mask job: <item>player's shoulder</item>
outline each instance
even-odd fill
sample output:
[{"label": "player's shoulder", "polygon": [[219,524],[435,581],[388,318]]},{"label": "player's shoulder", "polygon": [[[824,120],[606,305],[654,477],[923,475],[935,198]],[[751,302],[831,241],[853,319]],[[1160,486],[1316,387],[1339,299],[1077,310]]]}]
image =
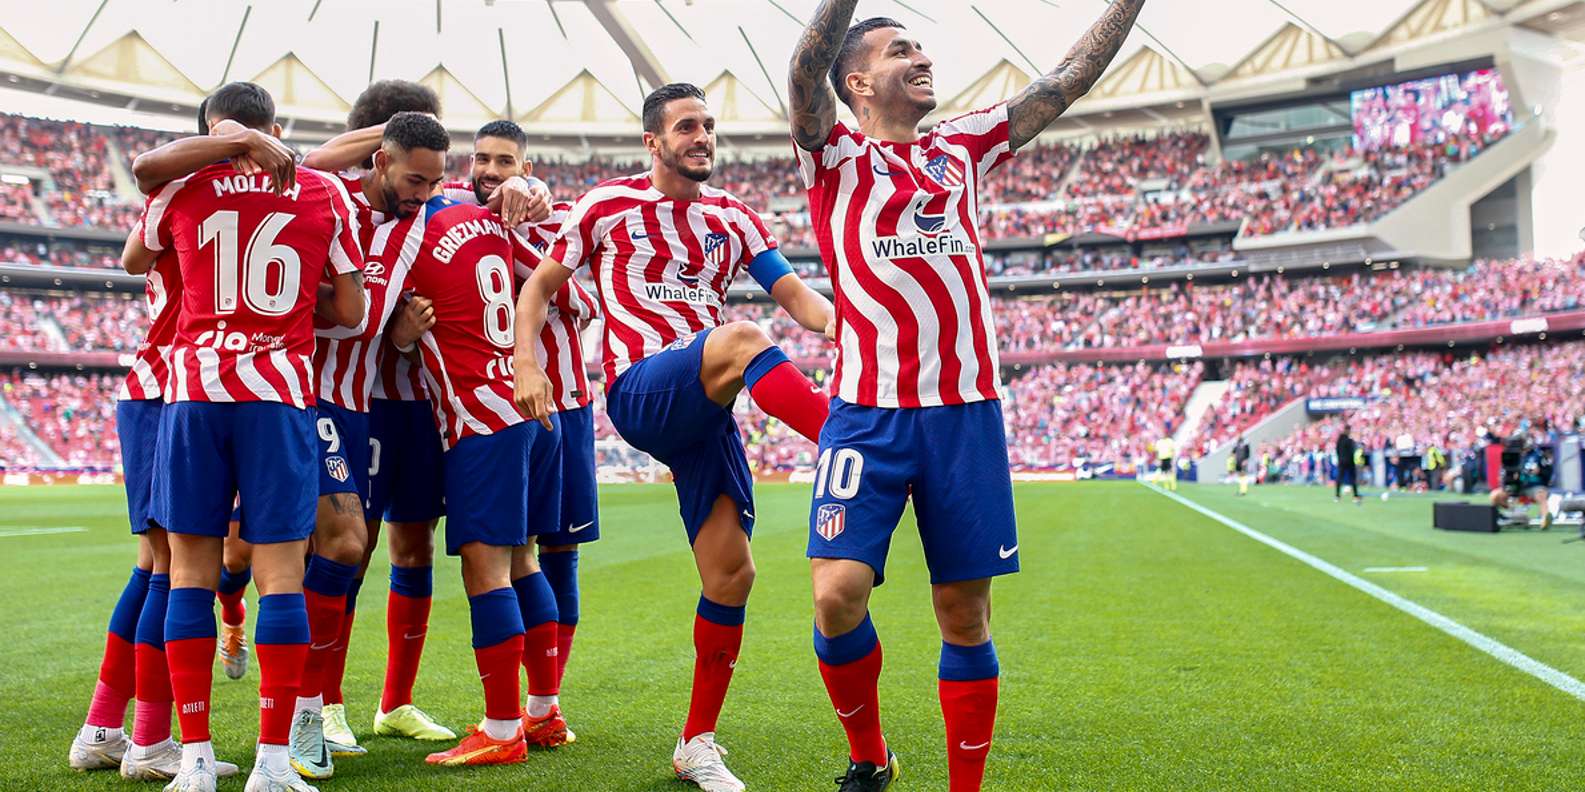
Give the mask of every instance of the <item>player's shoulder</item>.
[{"label": "player's shoulder", "polygon": [[700,199],[701,203],[716,206],[731,212],[756,213],[754,209],[746,202],[734,194],[721,188],[715,187],[707,184],[702,186]]},{"label": "player's shoulder", "polygon": [[1003,101],[984,108],[963,113],[938,122],[930,131],[930,135],[937,136],[972,134],[987,134],[999,125],[1008,122],[1008,110],[1007,103]]}]

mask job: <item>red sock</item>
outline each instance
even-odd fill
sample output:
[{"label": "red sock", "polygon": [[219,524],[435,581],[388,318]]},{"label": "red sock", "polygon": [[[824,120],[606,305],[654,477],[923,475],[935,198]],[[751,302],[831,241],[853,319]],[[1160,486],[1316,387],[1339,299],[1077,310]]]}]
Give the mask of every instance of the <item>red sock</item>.
[{"label": "red sock", "polygon": [[998,678],[969,681],[939,681],[939,692],[946,728],[950,792],[978,792],[981,786],[993,736],[998,694]]},{"label": "red sock", "polygon": [[858,660],[840,665],[829,665],[822,661],[818,665],[830,698],[848,738],[851,760],[855,762],[870,762],[878,766],[884,766],[888,760],[888,750],[882,731],[879,711],[878,682],[882,666],[882,651],[878,641],[869,654]]},{"label": "red sock", "polygon": [[308,649],[308,654],[300,679],[301,685],[296,694],[305,697],[321,695],[333,658],[335,648],[342,634],[342,623],[346,617],[345,596],[328,596],[305,589],[304,594],[312,645]]},{"label": "red sock", "polygon": [[552,621],[529,627],[524,634],[522,661],[528,680],[528,694],[534,696],[551,696],[559,694],[558,647],[558,624]]},{"label": "red sock", "polygon": [[515,634],[506,640],[488,647],[475,648],[476,663],[484,689],[487,719],[508,720],[522,718],[522,708],[520,678],[517,670],[523,659],[523,634]]},{"label": "red sock", "polygon": [[133,698],[136,689],[134,644],[114,633],[107,633],[106,645],[96,686],[85,723],[92,726],[110,728],[123,728],[127,703]]},{"label": "red sock", "polygon": [[221,592],[216,595],[221,604],[221,615],[222,623],[229,625],[236,626],[244,624],[246,620],[246,603],[244,598],[246,586],[234,592],[230,593]]},{"label": "red sock", "polygon": [[696,615],[694,630],[696,658],[688,718],[682,736],[685,741],[703,733],[715,731],[718,718],[724,702],[741,646],[743,634],[743,625],[723,625]]},{"label": "red sock", "polygon": [[260,643],[255,646],[260,666],[259,711],[259,744],[282,745],[287,744],[301,680],[305,673],[305,659],[309,652],[309,646],[299,643],[275,644]]},{"label": "red sock", "polygon": [[148,747],[163,742],[171,737],[172,692],[170,675],[165,653],[161,648],[148,644],[139,644],[136,648],[136,706],[132,739],[133,744]]},{"label": "red sock", "polygon": [[214,636],[165,641],[166,660],[170,670],[170,683],[184,744],[210,741],[209,708],[216,641]]},{"label": "red sock", "polygon": [[558,623],[557,628],[558,647],[557,662],[557,687],[559,688],[564,677],[576,630],[576,625],[562,623]]},{"label": "red sock", "polygon": [[[748,387],[754,402],[768,414],[779,419],[812,442],[818,443],[820,431],[829,414],[830,399],[783,356],[782,361],[763,373]],[[751,362],[750,371],[755,367]],[[776,354],[782,354],[773,348]]]},{"label": "red sock", "polygon": [[344,677],[351,633],[356,613],[355,609],[345,613],[337,643],[329,653],[328,664],[324,672],[322,687],[323,704],[343,704],[342,682]]},{"label": "red sock", "polygon": [[428,597],[409,597],[391,591],[388,598],[387,622],[388,650],[384,687],[380,707],[381,711],[389,713],[398,707],[412,703],[414,685],[423,649],[432,599]]}]

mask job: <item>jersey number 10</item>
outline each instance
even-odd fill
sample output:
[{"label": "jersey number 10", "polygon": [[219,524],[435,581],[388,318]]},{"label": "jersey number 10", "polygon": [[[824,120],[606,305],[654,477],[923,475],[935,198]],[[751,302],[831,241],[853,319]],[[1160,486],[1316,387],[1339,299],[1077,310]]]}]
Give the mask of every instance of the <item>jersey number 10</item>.
[{"label": "jersey number 10", "polygon": [[200,248],[215,241],[215,309],[217,314],[236,313],[239,294],[251,311],[264,316],[284,316],[296,306],[301,279],[301,261],[296,249],[276,242],[278,235],[296,216],[290,213],[273,212],[265,216],[255,229],[239,260],[239,212],[232,210],[218,210],[201,223]]}]

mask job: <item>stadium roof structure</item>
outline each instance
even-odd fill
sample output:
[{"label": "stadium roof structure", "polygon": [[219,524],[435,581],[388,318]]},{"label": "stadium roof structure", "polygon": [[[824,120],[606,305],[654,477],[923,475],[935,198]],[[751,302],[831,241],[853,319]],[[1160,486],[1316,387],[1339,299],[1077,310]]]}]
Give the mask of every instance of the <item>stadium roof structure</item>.
[{"label": "stadium roof structure", "polygon": [[[544,137],[624,137],[636,132],[642,96],[654,85],[685,80],[704,86],[728,135],[780,136],[785,128],[785,71],[793,45],[818,0],[142,0],[52,0],[47,14],[23,0],[0,0],[0,87],[185,118],[206,92],[228,80],[252,80],[268,87],[299,132],[337,132],[354,97],[374,78],[422,80],[441,94],[448,126],[467,130],[488,119],[510,116]],[[1585,3],[1574,0],[1177,0],[1147,4],[1138,26],[1101,82],[1062,122],[1071,134],[1102,126],[1159,124],[1204,117],[1204,101],[1301,87],[1305,78],[1391,60],[1396,52],[1487,29],[1518,25],[1565,38],[1585,39]],[[1009,96],[1056,63],[1105,6],[1098,0],[867,0],[859,13],[891,15],[913,29],[935,60],[942,114],[975,108]]]}]

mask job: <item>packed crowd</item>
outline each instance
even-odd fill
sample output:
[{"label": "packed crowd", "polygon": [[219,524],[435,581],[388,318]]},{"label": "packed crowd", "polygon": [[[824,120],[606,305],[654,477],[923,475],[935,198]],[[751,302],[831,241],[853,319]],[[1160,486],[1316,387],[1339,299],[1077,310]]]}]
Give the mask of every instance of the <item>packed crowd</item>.
[{"label": "packed crowd", "polygon": [[14,291],[0,291],[0,349],[24,351],[65,352],[132,351],[141,339],[141,328],[147,324],[147,311],[141,295],[76,292],[62,294]]},{"label": "packed crowd", "polygon": [[38,238],[25,238],[20,236],[0,238],[0,264],[13,264],[103,269],[110,268],[119,268],[119,246],[113,248],[104,243],[87,243],[74,240],[46,240]]},{"label": "packed crowd", "polygon": [[[108,468],[119,460],[119,448],[114,425],[115,399],[123,374],[41,374],[9,372],[0,374],[0,395],[27,423],[32,432],[70,467]],[[0,430],[0,469],[33,465],[43,462],[34,449],[11,430]]]},{"label": "packed crowd", "polygon": [[1146,365],[1112,366],[1056,364],[1040,367],[1010,383],[1004,409],[1011,461],[1015,469],[1089,469],[1095,473],[1103,463],[1134,463],[1149,459],[1149,445],[1175,430],[1190,396],[1203,378],[1203,364],[1197,363],[1166,366]]}]

